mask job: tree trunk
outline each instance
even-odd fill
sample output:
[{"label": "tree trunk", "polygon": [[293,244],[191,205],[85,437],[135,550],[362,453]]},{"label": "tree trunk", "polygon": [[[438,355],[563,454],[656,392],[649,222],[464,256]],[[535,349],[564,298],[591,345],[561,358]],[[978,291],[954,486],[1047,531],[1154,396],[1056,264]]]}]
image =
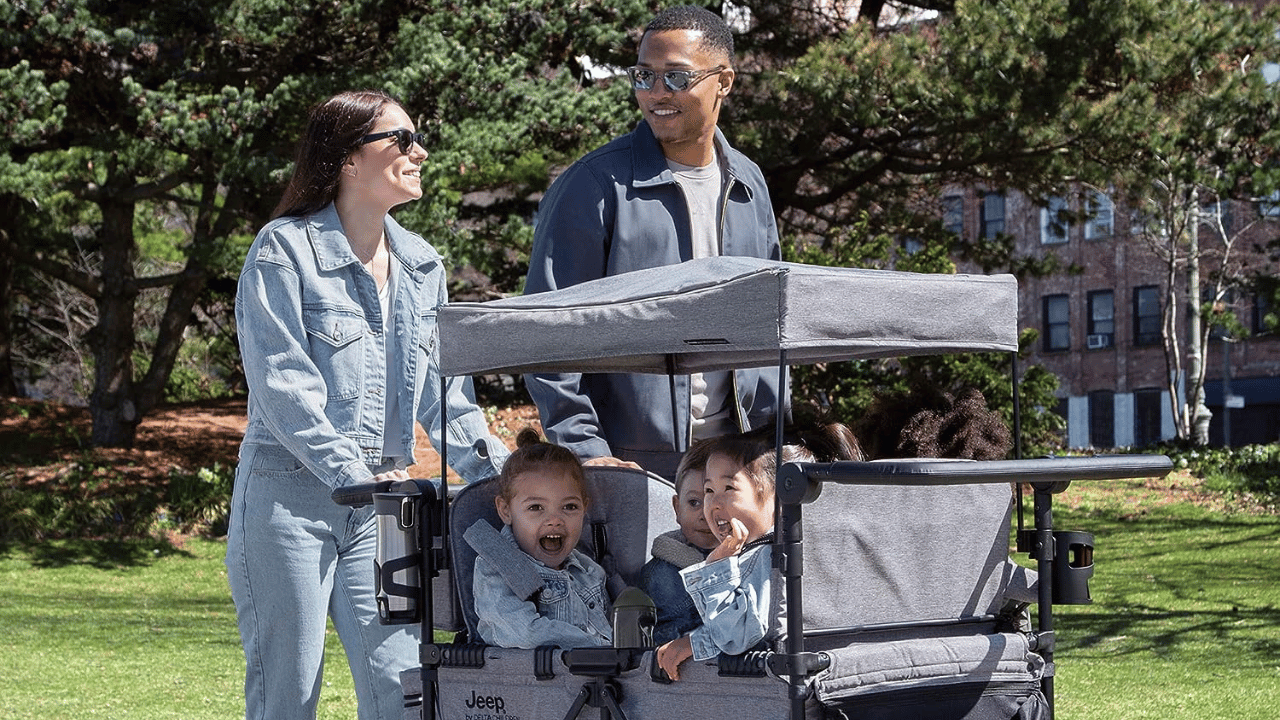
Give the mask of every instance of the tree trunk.
[{"label": "tree trunk", "polygon": [[1161,308],[1162,319],[1161,332],[1166,365],[1167,391],[1177,439],[1189,438],[1189,421],[1185,403],[1181,398],[1179,382],[1183,377],[1181,346],[1178,336],[1178,267],[1180,236],[1182,231],[1179,226],[1175,200],[1177,196],[1171,192],[1165,216],[1167,229],[1163,241],[1166,245],[1164,258],[1164,301]]},{"label": "tree trunk", "polygon": [[138,290],[134,281],[134,246],[133,225],[135,206],[132,201],[122,201],[108,190],[99,204],[103,220],[101,236],[102,270],[102,293],[98,301],[98,321],[91,334],[90,343],[94,356],[94,388],[90,397],[92,424],[91,443],[96,446],[132,447],[141,415],[134,394],[132,353],[135,345],[134,314]]},{"label": "tree trunk", "polygon": [[[8,248],[14,239],[12,225],[0,226],[0,396],[16,396],[18,392],[12,361],[12,309],[11,305],[14,264],[12,252]],[[11,221],[16,217],[16,197],[6,194],[0,200],[0,219]]]},{"label": "tree trunk", "polygon": [[1196,445],[1207,445],[1211,413],[1206,405],[1204,388],[1205,364],[1202,330],[1200,258],[1199,240],[1200,211],[1197,203],[1191,208],[1192,220],[1189,224],[1189,249],[1187,263],[1188,290],[1185,298],[1187,309],[1188,403],[1189,407],[1191,439]]},{"label": "tree trunk", "polygon": [[173,283],[165,312],[161,320],[148,371],[139,384],[137,391],[139,415],[145,415],[164,400],[164,391],[184,341],[184,336],[192,315],[192,309],[208,285],[208,268],[205,259],[218,240],[231,232],[245,199],[245,191],[233,188],[228,190],[222,200],[222,208],[218,209],[218,184],[215,178],[206,178],[202,186],[202,196],[198,214],[194,224],[191,244],[186,265],[180,277]]}]

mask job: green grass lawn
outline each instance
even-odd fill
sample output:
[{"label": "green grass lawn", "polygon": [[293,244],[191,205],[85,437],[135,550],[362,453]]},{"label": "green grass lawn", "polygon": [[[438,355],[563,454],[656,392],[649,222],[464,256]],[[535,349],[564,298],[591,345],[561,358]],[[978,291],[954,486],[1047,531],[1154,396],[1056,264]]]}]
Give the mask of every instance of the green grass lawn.
[{"label": "green grass lawn", "polygon": [[[223,565],[224,543],[191,539],[180,552],[161,545],[83,542],[53,542],[34,548],[7,548],[0,556],[0,706],[8,719],[115,718],[133,720],[157,718],[243,718],[242,690],[244,662]],[[355,702],[351,679],[341,647],[331,627],[318,718],[355,718]]]},{"label": "green grass lawn", "polygon": [[1138,480],[1108,483],[1074,483],[1055,511],[1055,527],[1095,533],[1095,574],[1091,587],[1093,605],[1055,607],[1058,642],[1057,716],[1059,720],[1165,718],[1250,718],[1274,720],[1280,707],[1280,517],[1211,511],[1186,503],[1173,503]]},{"label": "green grass lawn", "polygon": [[[1056,695],[1059,720],[1204,719],[1208,718],[1272,720],[1280,706],[1280,517],[1209,511],[1146,488],[1139,482],[1075,483],[1056,503],[1055,526],[1094,533],[1096,572],[1091,585],[1094,604],[1056,608],[1058,638]],[[5,718],[223,719],[241,716],[243,661],[222,563],[223,543],[196,539],[177,551],[160,544],[75,541],[0,547],[0,708]],[[336,636],[331,632],[319,718],[354,718],[355,706],[350,676]]]}]

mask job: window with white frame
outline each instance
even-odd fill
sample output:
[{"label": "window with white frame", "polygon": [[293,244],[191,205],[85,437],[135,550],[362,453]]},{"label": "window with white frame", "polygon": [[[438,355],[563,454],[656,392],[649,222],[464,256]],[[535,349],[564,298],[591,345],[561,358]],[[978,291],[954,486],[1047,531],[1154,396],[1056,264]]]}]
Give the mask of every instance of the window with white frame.
[{"label": "window with white frame", "polygon": [[942,204],[943,216],[942,221],[943,229],[959,237],[963,231],[964,210],[963,197],[959,195],[950,195],[942,197]]},{"label": "window with white frame", "polygon": [[1091,191],[1087,197],[1085,210],[1087,217],[1085,228],[1085,239],[1092,240],[1111,236],[1114,231],[1114,206],[1110,197],[1104,193]]},{"label": "window with white frame", "polygon": [[1069,224],[1066,219],[1067,203],[1065,199],[1054,195],[1048,199],[1047,205],[1040,210],[1040,231],[1042,244],[1060,244],[1068,241]]},{"label": "window with white frame", "polygon": [[1136,208],[1130,210],[1128,215],[1129,221],[1129,230],[1131,234],[1138,235],[1151,232],[1155,223],[1149,215],[1141,210]]},{"label": "window with white frame", "polygon": [[1268,195],[1258,199],[1257,204],[1259,214],[1264,217],[1280,217],[1280,190],[1276,190]]},{"label": "window with white frame", "polygon": [[1232,232],[1233,219],[1230,201],[1217,200],[1200,204],[1200,222],[1216,231],[1224,232],[1228,234]]},{"label": "window with white frame", "polygon": [[1252,330],[1255,335],[1264,335],[1275,334],[1280,328],[1280,324],[1277,320],[1277,313],[1271,298],[1264,292],[1259,292],[1254,295],[1252,311]]}]

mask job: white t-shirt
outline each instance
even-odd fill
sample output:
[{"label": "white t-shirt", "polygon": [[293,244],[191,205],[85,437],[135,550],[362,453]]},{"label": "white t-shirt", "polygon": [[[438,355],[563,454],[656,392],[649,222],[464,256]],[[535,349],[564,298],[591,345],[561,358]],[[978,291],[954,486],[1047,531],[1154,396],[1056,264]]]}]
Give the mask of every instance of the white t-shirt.
[{"label": "white t-shirt", "polygon": [[396,289],[396,271],[394,257],[386,281],[378,293],[384,323],[386,375],[388,386],[384,388],[385,394],[384,439],[383,454],[384,458],[395,456],[399,449],[398,441],[403,429],[400,421],[398,385],[392,387],[392,378],[398,378],[402,370],[392,365],[396,352],[397,340],[392,313]]},{"label": "white t-shirt", "polygon": [[[677,183],[683,191],[689,211],[691,226],[692,257],[699,258],[720,256],[721,246],[720,234],[725,174],[721,155],[717,150],[711,163],[701,167],[687,166],[669,159],[667,163]],[[691,404],[691,426],[693,440],[737,432],[729,397],[732,392],[732,376],[729,371],[708,373],[695,373],[690,376]]]}]

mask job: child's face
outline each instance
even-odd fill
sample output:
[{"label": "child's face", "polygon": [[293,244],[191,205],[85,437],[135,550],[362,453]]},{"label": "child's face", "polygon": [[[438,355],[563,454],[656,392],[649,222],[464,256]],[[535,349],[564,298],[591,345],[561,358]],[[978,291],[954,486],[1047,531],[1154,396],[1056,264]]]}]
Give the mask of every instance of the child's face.
[{"label": "child's face", "polygon": [[515,477],[513,497],[509,501],[500,495],[496,499],[496,506],[501,519],[510,526],[519,547],[526,553],[550,567],[560,569],[580,538],[585,512],[585,500],[575,479],[568,473],[552,470],[527,472]]},{"label": "child's face", "polygon": [[680,493],[672,498],[676,519],[682,533],[686,540],[695,546],[707,550],[715,548],[719,543],[718,539],[711,531],[703,511],[705,490],[704,485],[705,473],[699,469],[690,469],[683,475]]},{"label": "child's face", "polygon": [[746,526],[748,541],[758,539],[770,530],[774,523],[774,497],[772,493],[760,493],[756,483],[747,473],[744,467],[727,457],[719,454],[712,454],[708,460],[704,485],[704,513],[711,530],[720,541],[730,535],[729,519],[736,518]]}]

